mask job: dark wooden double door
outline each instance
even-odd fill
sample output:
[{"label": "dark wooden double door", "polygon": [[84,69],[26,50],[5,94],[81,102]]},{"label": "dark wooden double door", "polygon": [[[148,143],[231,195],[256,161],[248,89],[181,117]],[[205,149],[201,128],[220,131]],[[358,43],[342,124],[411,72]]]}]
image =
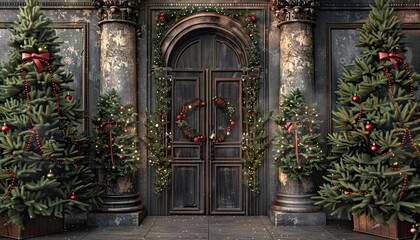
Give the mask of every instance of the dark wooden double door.
[{"label": "dark wooden double door", "polygon": [[[170,65],[173,69],[172,76],[172,112],[171,116],[172,148],[172,186],[170,192],[170,214],[244,214],[244,192],[242,180],[241,144],[242,132],[242,77],[241,67],[244,63],[243,54],[235,43],[216,32],[205,30],[190,35],[177,45],[170,58]],[[204,139],[199,143],[189,140],[177,124],[177,115],[182,111],[182,107],[196,98],[206,102],[205,107],[194,107],[186,119],[189,125],[203,135]],[[218,139],[218,129],[226,127],[226,115],[211,99],[216,96],[223,99],[235,110],[232,119],[235,123],[226,135],[224,141],[215,142],[209,138],[213,133]]]}]

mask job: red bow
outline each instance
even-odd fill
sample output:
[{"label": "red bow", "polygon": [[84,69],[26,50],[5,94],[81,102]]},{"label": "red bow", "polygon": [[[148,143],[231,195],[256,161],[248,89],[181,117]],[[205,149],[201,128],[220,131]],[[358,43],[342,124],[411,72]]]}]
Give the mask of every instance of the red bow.
[{"label": "red bow", "polygon": [[396,58],[403,59],[404,56],[403,53],[392,53],[392,52],[390,53],[380,52],[378,53],[379,57],[380,60],[384,58],[389,58],[391,62],[396,60]]},{"label": "red bow", "polygon": [[[378,55],[380,60],[384,59],[385,58],[389,58],[389,59],[391,62],[399,60],[403,60],[404,55],[403,54],[403,53],[392,53],[379,52]],[[398,70],[398,65],[396,64],[394,64],[394,69],[397,70]]]},{"label": "red bow", "polygon": [[22,60],[33,60],[36,66],[39,73],[43,71],[42,62],[41,64],[41,59],[47,61],[49,61],[49,53],[45,53],[39,54],[35,53],[29,54],[31,53],[22,53]]}]

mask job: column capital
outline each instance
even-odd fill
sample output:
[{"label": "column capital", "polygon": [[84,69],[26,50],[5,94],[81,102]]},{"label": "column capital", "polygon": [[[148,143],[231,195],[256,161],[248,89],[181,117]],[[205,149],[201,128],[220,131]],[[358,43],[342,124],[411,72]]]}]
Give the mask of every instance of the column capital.
[{"label": "column capital", "polygon": [[315,24],[315,11],[319,4],[319,0],[272,0],[272,9],[275,13],[278,22],[278,26],[284,23],[291,21],[309,22],[310,23]]},{"label": "column capital", "polygon": [[128,21],[133,23],[137,26],[138,8],[139,10],[140,0],[93,0],[93,4],[98,10],[98,15],[100,19],[100,23],[104,21]]}]

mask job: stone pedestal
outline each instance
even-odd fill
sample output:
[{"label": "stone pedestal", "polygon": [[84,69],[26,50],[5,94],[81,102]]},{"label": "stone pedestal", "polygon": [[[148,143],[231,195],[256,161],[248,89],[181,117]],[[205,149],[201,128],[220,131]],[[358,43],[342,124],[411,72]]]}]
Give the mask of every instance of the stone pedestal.
[{"label": "stone pedestal", "polygon": [[270,219],[275,226],[325,226],[326,224],[326,215],[324,212],[304,213],[293,213],[271,210],[270,213]]},{"label": "stone pedestal", "polygon": [[146,210],[143,204],[142,204],[140,196],[136,189],[136,183],[135,185],[136,176],[135,172],[131,173],[119,178],[114,182],[106,183],[103,178],[100,171],[98,181],[105,187],[105,191],[102,196],[103,204],[98,211],[89,213],[87,224],[90,226],[116,226],[120,225],[127,226],[131,225],[138,226],[145,217],[146,215]]},{"label": "stone pedestal", "polygon": [[303,177],[299,180],[291,179],[279,169],[279,176],[280,190],[275,199],[272,203],[270,213],[270,220],[277,226],[282,225],[305,226],[326,226],[326,213],[321,212],[321,207],[314,205],[314,201],[310,198],[315,195],[313,182],[311,178],[307,177]]},{"label": "stone pedestal", "polygon": [[100,212],[92,212],[88,214],[88,218],[87,223],[88,226],[139,226],[146,216],[147,212],[144,208],[143,210],[134,212],[122,213]]}]

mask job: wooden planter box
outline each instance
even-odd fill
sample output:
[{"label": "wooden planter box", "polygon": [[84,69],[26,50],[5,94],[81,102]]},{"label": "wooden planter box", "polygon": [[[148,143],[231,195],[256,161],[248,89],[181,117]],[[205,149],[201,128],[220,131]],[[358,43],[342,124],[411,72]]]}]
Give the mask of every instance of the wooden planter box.
[{"label": "wooden planter box", "polygon": [[64,218],[49,217],[43,216],[38,216],[34,219],[27,219],[25,222],[25,230],[20,229],[17,225],[11,224],[4,225],[7,221],[6,217],[0,216],[0,236],[16,239],[24,239],[32,237],[46,235],[54,233],[61,232],[64,226]]},{"label": "wooden planter box", "polygon": [[412,226],[412,224],[407,222],[402,222],[397,219],[388,225],[381,225],[372,220],[368,219],[366,215],[359,216],[353,216],[354,231],[383,237],[391,239],[399,240],[406,239],[412,239],[414,235],[410,233],[410,229]]}]

